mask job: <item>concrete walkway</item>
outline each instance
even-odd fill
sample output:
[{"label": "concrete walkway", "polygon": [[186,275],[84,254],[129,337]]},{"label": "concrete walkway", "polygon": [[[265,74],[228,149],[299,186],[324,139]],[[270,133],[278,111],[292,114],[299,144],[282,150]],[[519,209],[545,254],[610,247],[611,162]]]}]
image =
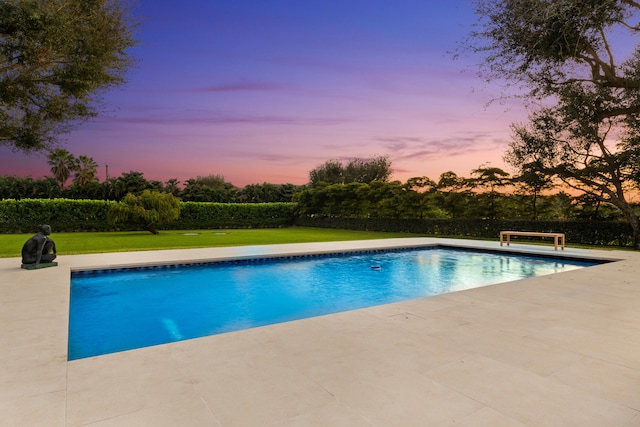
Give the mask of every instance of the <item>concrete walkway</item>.
[{"label": "concrete walkway", "polygon": [[501,248],[497,242],[415,238],[372,241],[243,247],[68,256],[58,257],[59,267],[29,271],[19,269],[19,258],[0,260],[0,426],[121,426],[404,426],[567,426],[640,427],[640,253],[621,251],[591,251],[568,248],[559,255],[620,260],[612,263],[536,278],[370,308],[67,362],[67,339],[70,270],[231,258],[435,244],[556,255],[552,246],[515,245]]}]

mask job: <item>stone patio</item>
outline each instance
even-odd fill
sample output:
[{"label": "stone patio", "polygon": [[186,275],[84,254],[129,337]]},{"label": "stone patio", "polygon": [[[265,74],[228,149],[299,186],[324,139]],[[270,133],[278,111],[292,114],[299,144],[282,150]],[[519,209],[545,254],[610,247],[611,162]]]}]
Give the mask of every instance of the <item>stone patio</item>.
[{"label": "stone patio", "polygon": [[[404,426],[565,426],[640,427],[640,252],[568,249],[555,252],[552,246],[515,244],[501,249],[498,242],[420,238],[385,240],[60,256],[58,267],[28,271],[20,268],[20,258],[0,259],[0,405],[3,426],[119,426]],[[442,295],[67,362],[67,339],[70,270],[317,252],[332,252],[362,248],[415,246],[433,244],[549,255],[619,260],[589,268]]]}]

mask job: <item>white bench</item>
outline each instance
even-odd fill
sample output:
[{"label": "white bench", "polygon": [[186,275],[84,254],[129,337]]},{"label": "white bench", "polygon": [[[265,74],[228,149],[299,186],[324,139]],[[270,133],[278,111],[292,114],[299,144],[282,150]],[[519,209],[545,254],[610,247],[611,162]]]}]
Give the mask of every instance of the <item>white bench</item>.
[{"label": "white bench", "polygon": [[554,249],[557,250],[559,243],[562,250],[564,250],[565,244],[565,235],[562,233],[533,232],[511,231],[500,231],[500,246],[502,246],[504,241],[509,247],[510,243],[511,236],[540,237],[552,237],[554,240]]}]

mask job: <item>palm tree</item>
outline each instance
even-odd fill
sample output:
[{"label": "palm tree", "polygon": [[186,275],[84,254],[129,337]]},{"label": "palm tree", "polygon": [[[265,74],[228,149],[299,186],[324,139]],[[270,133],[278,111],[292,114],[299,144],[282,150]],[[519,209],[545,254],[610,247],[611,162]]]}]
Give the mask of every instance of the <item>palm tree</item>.
[{"label": "palm tree", "polygon": [[51,167],[51,170],[61,189],[63,189],[66,182],[75,168],[76,158],[67,150],[59,148],[49,152],[48,159],[48,163]]},{"label": "palm tree", "polygon": [[75,175],[74,176],[73,183],[82,186],[98,180],[96,176],[98,164],[94,160],[93,158],[84,155],[78,156],[78,158],[74,168]]}]

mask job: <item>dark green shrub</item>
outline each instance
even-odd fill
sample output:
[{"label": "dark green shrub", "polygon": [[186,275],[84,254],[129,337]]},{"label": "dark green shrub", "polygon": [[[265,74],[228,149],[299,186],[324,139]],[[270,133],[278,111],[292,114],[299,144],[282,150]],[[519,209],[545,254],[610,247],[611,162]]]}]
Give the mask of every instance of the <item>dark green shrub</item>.
[{"label": "dark green shrub", "polygon": [[[93,231],[126,231],[140,229],[139,225],[131,222],[108,224],[107,217],[110,207],[117,203],[113,201],[57,199],[24,199],[18,200],[6,199],[0,201],[0,233],[36,233],[40,224],[50,224],[54,232]],[[283,227],[292,226],[294,219],[294,203],[267,203],[235,204],[199,202],[180,202],[180,217],[176,220],[163,224],[162,229],[251,228]]]},{"label": "dark green shrub", "polygon": [[418,233],[431,236],[497,239],[500,231],[507,230],[535,231],[540,232],[558,232],[565,233],[567,242],[577,244],[630,247],[633,242],[633,234],[630,226],[627,222],[609,221],[555,221],[509,220],[453,219],[401,219],[379,218],[348,218],[326,217],[298,217],[294,223],[299,226],[378,231]]},{"label": "dark green shrub", "polygon": [[138,224],[143,229],[148,231],[154,234],[158,234],[158,227],[163,224],[173,221],[179,218],[180,212],[180,201],[172,194],[145,190],[138,196],[130,193],[120,202],[111,205],[107,215],[107,220],[109,224],[130,223]]}]

